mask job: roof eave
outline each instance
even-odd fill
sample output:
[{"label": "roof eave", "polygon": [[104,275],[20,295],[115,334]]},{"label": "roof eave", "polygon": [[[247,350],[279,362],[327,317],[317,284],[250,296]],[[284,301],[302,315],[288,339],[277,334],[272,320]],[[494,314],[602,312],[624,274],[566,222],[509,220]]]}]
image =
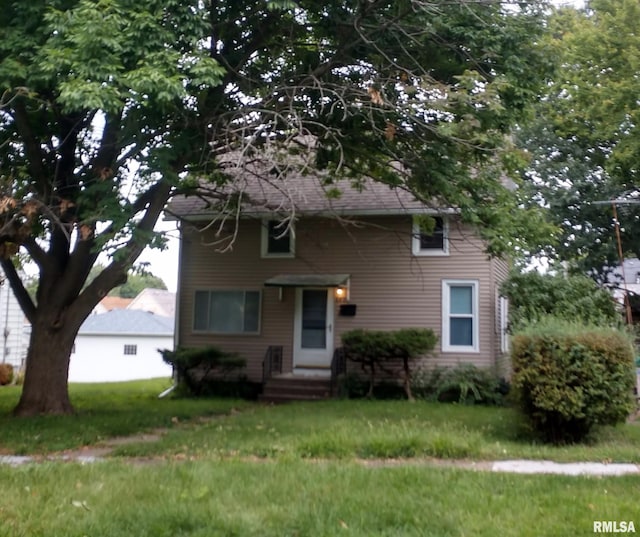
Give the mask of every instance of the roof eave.
[{"label": "roof eave", "polygon": [[121,337],[125,336],[138,337],[173,337],[173,332],[152,333],[142,332],[117,332],[88,331],[84,332],[78,332],[78,336],[116,336]]},{"label": "roof eave", "polygon": [[[333,210],[303,211],[296,211],[300,217],[322,217],[326,218],[337,217],[362,216],[392,216],[415,215],[425,214],[426,215],[455,215],[460,214],[460,210],[455,208],[434,209],[434,208],[424,207],[420,208],[386,209],[355,209]],[[187,214],[179,216],[169,215],[165,216],[164,220],[171,221],[185,220],[194,222],[197,221],[207,221],[218,217],[223,213],[217,212],[201,212],[199,213]],[[273,217],[276,212],[272,211],[246,211],[242,213],[241,218],[266,218]]]}]

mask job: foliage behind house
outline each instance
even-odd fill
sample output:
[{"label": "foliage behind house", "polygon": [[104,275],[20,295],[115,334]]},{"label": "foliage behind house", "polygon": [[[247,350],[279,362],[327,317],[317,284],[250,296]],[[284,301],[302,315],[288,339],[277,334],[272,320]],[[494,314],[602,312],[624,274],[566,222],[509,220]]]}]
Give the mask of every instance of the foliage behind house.
[{"label": "foliage behind house", "polygon": [[614,300],[609,292],[601,288],[592,280],[585,276],[570,276],[543,274],[535,271],[524,273],[513,272],[501,287],[502,294],[508,297],[510,305],[510,324],[512,331],[526,324],[535,322],[549,316],[575,322],[579,321],[612,327],[622,321]]}]

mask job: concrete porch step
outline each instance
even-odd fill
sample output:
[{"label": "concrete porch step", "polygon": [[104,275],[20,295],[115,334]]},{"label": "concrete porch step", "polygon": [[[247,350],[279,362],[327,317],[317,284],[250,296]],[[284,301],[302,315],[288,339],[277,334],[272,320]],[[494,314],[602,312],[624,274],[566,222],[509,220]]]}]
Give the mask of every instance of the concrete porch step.
[{"label": "concrete porch step", "polygon": [[302,400],[321,400],[329,398],[331,394],[331,388],[330,379],[326,378],[322,378],[299,376],[282,376],[270,378],[265,384],[259,400],[270,402],[280,402]]}]

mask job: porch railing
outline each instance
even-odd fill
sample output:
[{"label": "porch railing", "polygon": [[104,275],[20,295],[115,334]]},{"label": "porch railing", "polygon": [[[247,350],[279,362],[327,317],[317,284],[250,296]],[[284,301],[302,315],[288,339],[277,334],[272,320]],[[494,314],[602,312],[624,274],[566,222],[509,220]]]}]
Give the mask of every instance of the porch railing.
[{"label": "porch railing", "polygon": [[283,350],[283,346],[268,346],[263,363],[263,384],[275,374],[282,374]]},{"label": "porch railing", "polygon": [[334,351],[331,363],[330,392],[332,397],[336,396],[338,391],[338,383],[339,377],[347,372],[347,362],[345,353],[343,347],[337,347]]}]

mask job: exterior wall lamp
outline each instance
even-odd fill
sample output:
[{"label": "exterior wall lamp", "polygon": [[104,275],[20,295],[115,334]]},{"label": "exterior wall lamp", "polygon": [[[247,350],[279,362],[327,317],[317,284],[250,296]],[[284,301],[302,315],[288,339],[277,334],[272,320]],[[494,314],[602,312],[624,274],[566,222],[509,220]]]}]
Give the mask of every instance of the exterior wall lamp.
[{"label": "exterior wall lamp", "polygon": [[346,285],[339,286],[335,288],[334,294],[335,298],[338,303],[342,303],[349,300],[349,288],[348,281]]}]

